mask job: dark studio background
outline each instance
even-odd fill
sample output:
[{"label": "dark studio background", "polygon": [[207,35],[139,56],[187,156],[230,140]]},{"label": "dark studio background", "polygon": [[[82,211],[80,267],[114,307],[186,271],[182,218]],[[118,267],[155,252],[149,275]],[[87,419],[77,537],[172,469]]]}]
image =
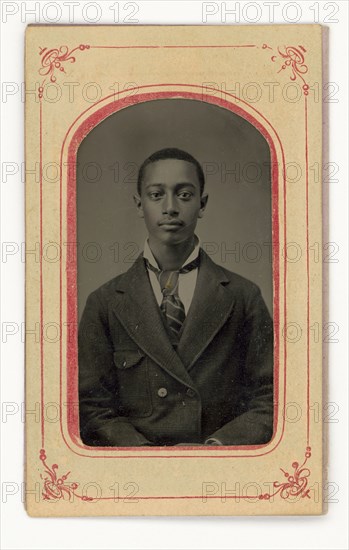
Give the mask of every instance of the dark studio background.
[{"label": "dark studio background", "polygon": [[146,157],[163,147],[178,147],[191,153],[203,166],[206,177],[206,190],[210,196],[203,219],[199,219],[196,231],[206,251],[215,262],[253,281],[259,285],[270,312],[272,313],[271,204],[270,153],[266,140],[252,124],[230,111],[201,101],[184,99],[165,99],[140,103],[126,108],[111,115],[92,130],[80,145],[77,156],[77,265],[78,305],[80,318],[89,293],[110,279],[127,270],[143,248],[146,232],[144,221],[137,216],[132,196],[136,189],[137,169]]}]

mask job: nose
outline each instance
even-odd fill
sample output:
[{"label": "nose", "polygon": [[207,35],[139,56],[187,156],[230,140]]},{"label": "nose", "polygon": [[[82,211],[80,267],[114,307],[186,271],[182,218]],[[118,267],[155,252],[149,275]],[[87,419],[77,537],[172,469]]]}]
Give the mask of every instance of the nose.
[{"label": "nose", "polygon": [[174,214],[178,214],[178,206],[177,202],[176,197],[171,194],[167,194],[164,199],[163,204],[163,214],[174,215]]}]

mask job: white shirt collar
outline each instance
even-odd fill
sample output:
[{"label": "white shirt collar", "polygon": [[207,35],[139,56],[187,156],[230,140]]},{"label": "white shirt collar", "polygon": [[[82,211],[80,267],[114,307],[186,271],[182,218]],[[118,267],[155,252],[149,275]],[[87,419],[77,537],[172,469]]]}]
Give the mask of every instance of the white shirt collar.
[{"label": "white shirt collar", "polygon": [[[152,266],[158,268],[156,269],[160,269],[160,268],[150,248],[148,240],[148,236],[145,241],[143,255],[143,257],[147,259]],[[198,257],[201,244],[200,238],[196,235],[195,236],[195,246],[192,252],[181,267],[181,268],[193,261]]]}]

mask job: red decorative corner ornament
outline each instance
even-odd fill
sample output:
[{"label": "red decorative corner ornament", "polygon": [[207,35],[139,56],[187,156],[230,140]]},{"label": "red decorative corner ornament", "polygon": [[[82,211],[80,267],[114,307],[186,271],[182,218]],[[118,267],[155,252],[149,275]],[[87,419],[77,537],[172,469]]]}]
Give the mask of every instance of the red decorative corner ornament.
[{"label": "red decorative corner ornament", "polygon": [[57,476],[58,464],[53,464],[51,468],[48,466],[46,461],[47,457],[44,449],[41,449],[39,457],[45,468],[46,477],[41,474],[40,476],[44,481],[44,485],[42,495],[44,500],[67,500],[72,501],[75,497],[83,501],[90,501],[94,500],[90,497],[79,495],[75,492],[78,487],[78,483],[66,483],[66,480],[70,474],[70,472],[68,472],[64,475],[60,477]]},{"label": "red decorative corner ornament", "polygon": [[75,63],[76,59],[72,54],[76,51],[83,51],[91,47],[88,45],[81,44],[69,51],[69,48],[65,45],[58,48],[49,49],[45,48],[40,48],[39,54],[42,56],[41,61],[42,66],[39,70],[39,74],[42,76],[49,76],[51,82],[54,83],[57,79],[55,75],[55,71],[57,70],[65,73],[64,63],[68,62]]},{"label": "red decorative corner ornament", "polygon": [[[289,68],[291,72],[290,80],[294,81],[299,77],[303,83],[302,87],[304,95],[308,95],[309,91],[309,86],[305,80],[303,75],[308,72],[308,67],[305,63],[305,56],[306,50],[301,44],[297,47],[291,46],[284,46],[284,51],[281,51],[279,47],[277,49],[277,55],[272,55],[271,60],[275,62],[282,60],[282,64],[279,70],[277,71],[278,73]],[[261,49],[267,49],[274,50],[269,45],[263,44]]]},{"label": "red decorative corner ornament", "polygon": [[310,472],[309,468],[304,468],[307,461],[311,456],[311,447],[306,447],[305,458],[301,465],[296,461],[292,463],[292,467],[295,471],[291,474],[281,468],[280,469],[284,474],[288,481],[282,482],[274,481],[273,486],[277,489],[272,493],[264,493],[259,496],[259,500],[267,500],[279,494],[281,498],[286,499],[294,497],[311,498],[309,495],[310,489],[307,489]]}]

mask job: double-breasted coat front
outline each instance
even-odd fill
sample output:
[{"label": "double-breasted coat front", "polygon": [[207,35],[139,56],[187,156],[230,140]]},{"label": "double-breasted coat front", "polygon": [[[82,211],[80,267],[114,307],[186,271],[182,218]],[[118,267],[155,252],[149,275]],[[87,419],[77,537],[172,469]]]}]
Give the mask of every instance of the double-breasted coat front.
[{"label": "double-breasted coat front", "polygon": [[86,444],[96,446],[174,445],[178,443],[204,443],[208,437],[216,438],[224,445],[252,445],[265,444],[271,439],[273,431],[273,324],[259,289],[254,283],[214,263],[204,251],[200,248],[200,264],[193,299],[183,326],[178,346],[173,346],[154,295],[142,254],[127,272],[116,277],[89,295],[79,327],[79,406],[81,439]]}]

